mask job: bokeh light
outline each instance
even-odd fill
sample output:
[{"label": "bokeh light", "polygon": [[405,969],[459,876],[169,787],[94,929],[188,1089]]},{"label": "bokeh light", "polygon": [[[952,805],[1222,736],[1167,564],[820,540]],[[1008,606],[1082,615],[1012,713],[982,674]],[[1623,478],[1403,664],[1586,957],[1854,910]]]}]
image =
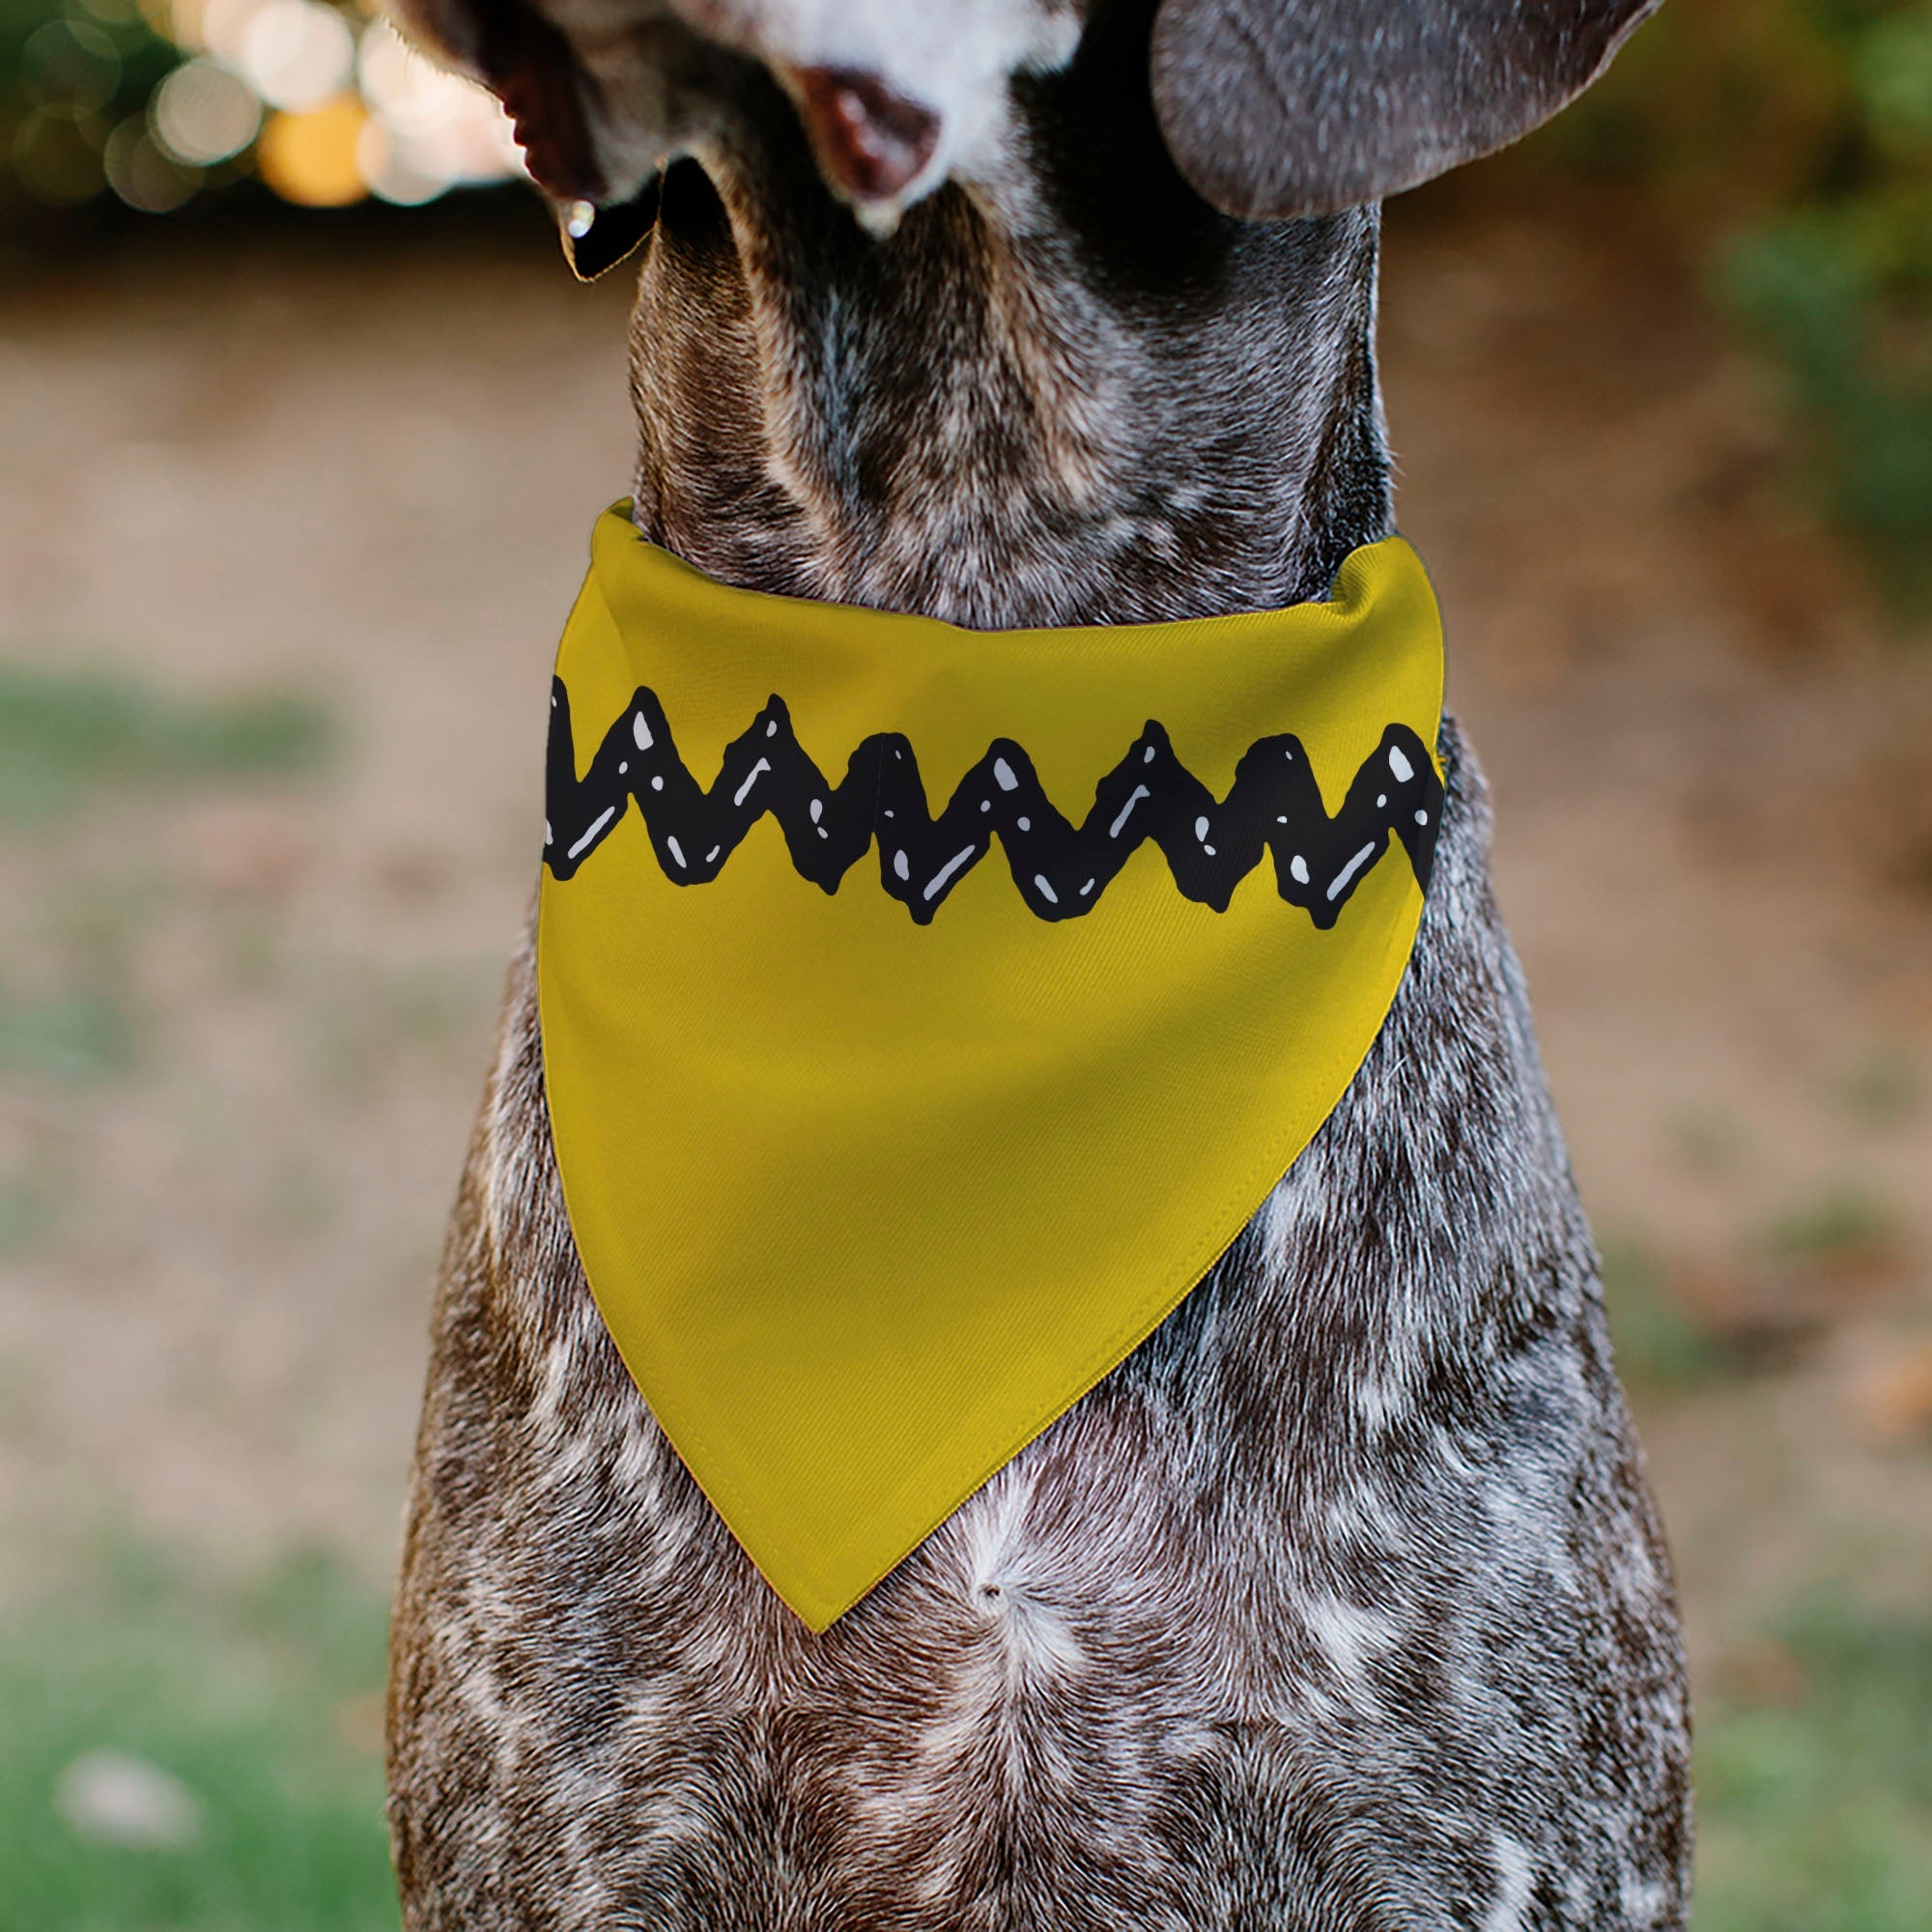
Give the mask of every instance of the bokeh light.
[{"label": "bokeh light", "polygon": [[185,164],[204,166],[234,156],[255,139],[262,122],[261,100],[239,75],[213,61],[198,57],[172,71],[155,94],[149,113],[155,137],[168,156]]},{"label": "bokeh light", "polygon": [[319,108],[339,95],[354,74],[355,39],[341,13],[315,0],[265,0],[255,8],[242,35],[237,64],[242,74],[269,106],[294,112]]},{"label": "bokeh light", "polygon": [[108,192],[142,213],[172,213],[203,195],[254,180],[283,200],[313,208],[342,207],[368,197],[413,207],[460,186],[513,180],[524,171],[508,117],[483,89],[433,66],[366,5],[324,0],[61,0],[65,11],[37,26],[18,47],[13,113],[0,93],[0,186],[7,172],[33,202],[70,208]]},{"label": "bokeh light", "polygon": [[364,198],[368,190],[359,160],[360,139],[369,116],[357,97],[343,95],[319,106],[300,111],[274,113],[264,128],[257,147],[257,165],[263,181],[282,199],[306,207],[344,207]]},{"label": "bokeh light", "polygon": [[126,205],[143,213],[169,213],[185,206],[200,188],[201,175],[197,168],[184,166],[157,145],[144,115],[135,114],[122,121],[107,137],[102,158],[106,183]]}]

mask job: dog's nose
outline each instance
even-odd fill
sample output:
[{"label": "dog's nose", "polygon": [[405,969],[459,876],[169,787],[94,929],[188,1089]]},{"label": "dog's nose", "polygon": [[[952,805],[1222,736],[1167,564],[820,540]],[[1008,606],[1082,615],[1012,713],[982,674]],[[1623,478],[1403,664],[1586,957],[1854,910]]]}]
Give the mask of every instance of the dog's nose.
[{"label": "dog's nose", "polygon": [[796,71],[801,111],[822,168],[835,185],[858,202],[887,202],[900,195],[930,159],[938,142],[939,117],[917,103],[894,93],[872,74],[849,69],[820,67]]}]

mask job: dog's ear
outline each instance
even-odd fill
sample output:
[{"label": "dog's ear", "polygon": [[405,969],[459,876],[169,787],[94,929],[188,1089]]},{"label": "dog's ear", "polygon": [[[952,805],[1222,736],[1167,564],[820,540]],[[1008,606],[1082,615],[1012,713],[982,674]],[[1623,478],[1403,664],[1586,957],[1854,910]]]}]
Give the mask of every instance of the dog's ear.
[{"label": "dog's ear", "polygon": [[1259,219],[1325,213],[1395,193],[1507,144],[1553,115],[1600,73],[1626,37],[1661,0],[1161,0],[1152,38],[1152,91],[1158,123],[1179,171],[1205,198],[1227,213]]}]

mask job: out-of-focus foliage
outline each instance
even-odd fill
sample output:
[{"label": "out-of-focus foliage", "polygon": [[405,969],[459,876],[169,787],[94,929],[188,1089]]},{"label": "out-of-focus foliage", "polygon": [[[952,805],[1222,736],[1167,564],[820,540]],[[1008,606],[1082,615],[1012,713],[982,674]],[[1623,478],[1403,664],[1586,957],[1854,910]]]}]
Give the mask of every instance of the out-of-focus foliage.
[{"label": "out-of-focus foliage", "polygon": [[117,129],[138,120],[156,86],[182,56],[129,0],[98,0],[98,5],[67,12],[45,0],[0,0],[0,214],[14,213],[22,199],[64,208],[84,201],[104,186],[103,155]]},{"label": "out-of-focus foliage", "polygon": [[341,206],[369,196],[408,205],[426,201],[460,184],[503,180],[520,165],[506,120],[482,92],[431,67],[354,0],[0,0],[0,223],[33,210],[68,210],[116,201],[146,214],[172,214],[203,195],[260,181],[281,200],[308,206]]},{"label": "out-of-focus foliage", "polygon": [[1932,0],[1678,0],[1640,32],[1589,102],[1553,128],[1548,150],[1574,166],[1638,182],[1689,234],[1723,236],[1714,261],[1714,284],[1721,303],[1776,355],[1808,430],[1815,497],[1833,516],[1868,542],[1889,572],[1922,589],[1932,579]]}]

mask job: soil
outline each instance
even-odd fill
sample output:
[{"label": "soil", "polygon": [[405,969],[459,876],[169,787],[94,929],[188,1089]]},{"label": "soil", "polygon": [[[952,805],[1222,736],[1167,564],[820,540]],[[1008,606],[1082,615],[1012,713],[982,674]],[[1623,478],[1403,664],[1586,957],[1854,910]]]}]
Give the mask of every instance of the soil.
[{"label": "soil", "polygon": [[[590,517],[628,483],[623,277],[575,286],[532,209],[497,223],[310,221],[273,234],[168,235],[44,270],[0,298],[0,667],[83,671],[198,703],[267,689],[306,694],[332,718],[336,755],[318,775],[112,783],[0,842],[9,932],[0,987],[29,1050],[0,1100],[0,1520],[14,1578],[46,1578],[103,1533],[160,1537],[220,1568],[316,1544],[385,1585],[420,1382],[435,1260],[486,1062],[500,974],[533,884],[544,698],[554,638],[581,577]],[[1816,1587],[1923,1601],[1932,1552],[1932,653],[1876,601],[1855,556],[1810,516],[1770,373],[1744,356],[1699,304],[1691,271],[1623,212],[1437,201],[1398,207],[1388,233],[1382,349],[1405,528],[1430,564],[1450,623],[1451,694],[1493,782],[1496,884],[1524,963],[1576,1170],[1606,1253],[1625,1362],[1677,1552],[1699,1669],[1733,1667],[1779,1604]],[[34,1059],[52,1013],[81,1047]]]}]

